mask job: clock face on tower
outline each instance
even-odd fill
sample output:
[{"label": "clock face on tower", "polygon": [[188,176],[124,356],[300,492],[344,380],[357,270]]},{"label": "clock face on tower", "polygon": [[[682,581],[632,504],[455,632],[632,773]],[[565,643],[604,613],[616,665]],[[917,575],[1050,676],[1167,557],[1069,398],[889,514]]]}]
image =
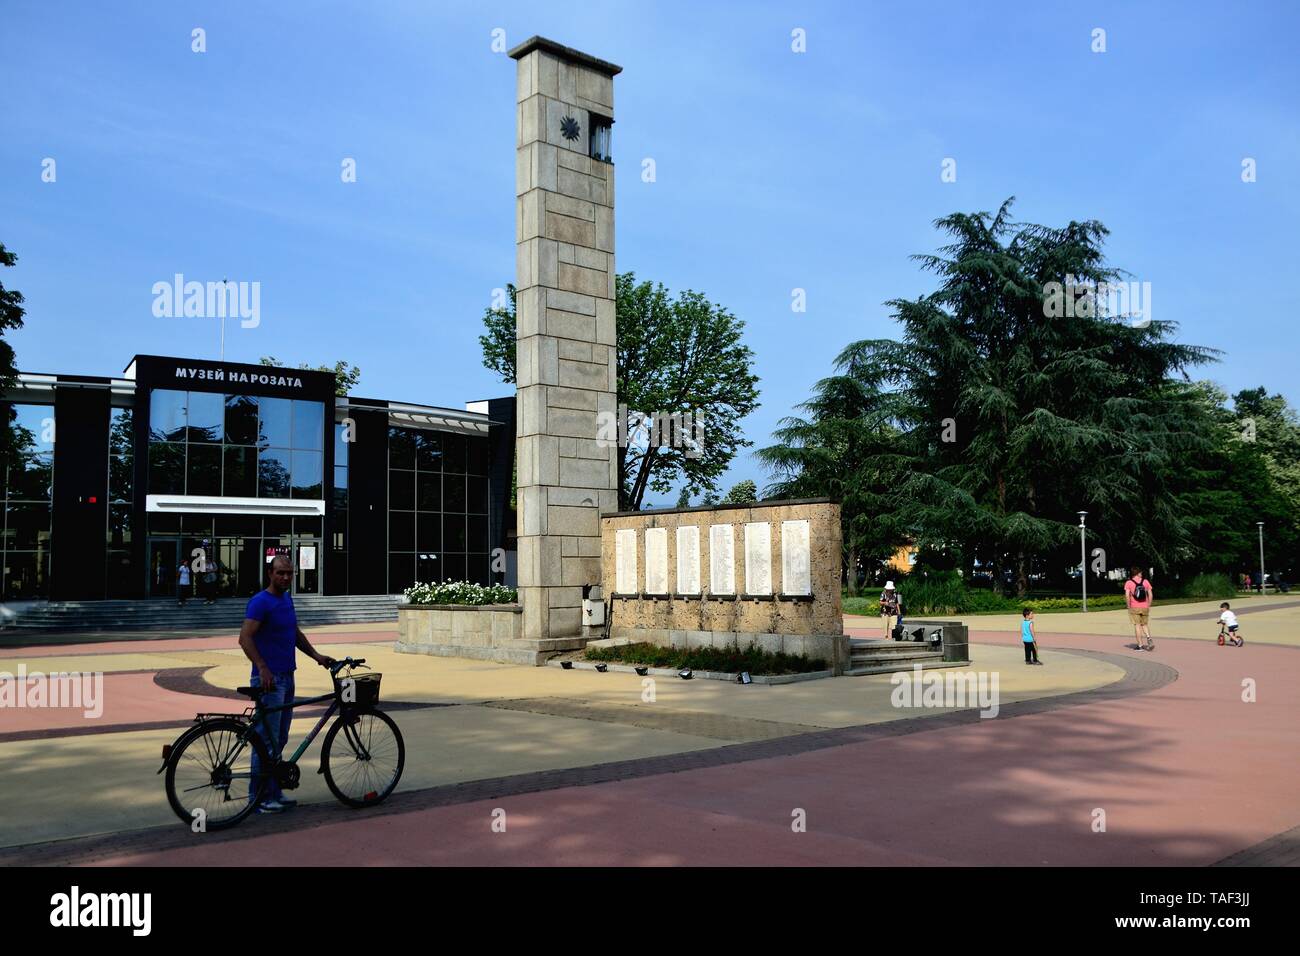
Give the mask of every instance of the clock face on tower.
[{"label": "clock face on tower", "polygon": [[572,141],[578,139],[581,131],[578,123],[572,116],[566,116],[561,123],[561,133],[567,140]]}]

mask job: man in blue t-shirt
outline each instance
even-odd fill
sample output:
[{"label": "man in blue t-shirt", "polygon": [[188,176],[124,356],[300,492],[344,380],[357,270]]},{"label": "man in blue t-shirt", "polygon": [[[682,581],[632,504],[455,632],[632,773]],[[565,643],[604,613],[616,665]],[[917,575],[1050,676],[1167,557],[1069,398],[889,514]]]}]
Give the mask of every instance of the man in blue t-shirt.
[{"label": "man in blue t-shirt", "polygon": [[[265,707],[272,709],[294,701],[295,651],[300,649],[320,665],[329,667],[334,659],[318,653],[298,626],[290,590],[294,568],[288,555],[276,555],[271,562],[268,587],[249,600],[238,643],[253,665],[251,686],[266,688],[260,700]],[[260,721],[256,729],[265,743],[269,756],[278,760],[288,737],[293,711],[287,708]],[[257,813],[276,813],[296,805],[296,801],[284,797],[277,782],[269,780]],[[252,758],[250,795],[257,792],[257,783],[261,768],[259,759],[255,752]]]}]

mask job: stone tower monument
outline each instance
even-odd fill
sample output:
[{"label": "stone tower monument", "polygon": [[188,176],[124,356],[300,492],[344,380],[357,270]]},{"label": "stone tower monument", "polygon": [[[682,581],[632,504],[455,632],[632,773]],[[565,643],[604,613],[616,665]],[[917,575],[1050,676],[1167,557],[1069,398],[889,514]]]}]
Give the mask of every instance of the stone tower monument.
[{"label": "stone tower monument", "polygon": [[509,51],[517,63],[517,424],[518,586],[523,611],[522,636],[526,641],[548,641],[580,635],[582,588],[601,583],[601,512],[617,511],[617,448],[597,440],[599,414],[616,415],[616,336],[614,238],[614,169],[609,151],[613,119],[613,78],[622,68],[538,36]]}]

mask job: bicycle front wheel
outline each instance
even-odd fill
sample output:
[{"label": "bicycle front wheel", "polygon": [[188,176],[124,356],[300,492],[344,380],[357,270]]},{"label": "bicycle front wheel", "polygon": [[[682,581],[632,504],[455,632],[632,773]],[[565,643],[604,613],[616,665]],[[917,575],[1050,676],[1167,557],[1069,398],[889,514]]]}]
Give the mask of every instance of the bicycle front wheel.
[{"label": "bicycle front wheel", "polygon": [[[270,764],[263,740],[241,720],[229,719],[212,721],[185,735],[176,743],[166,770],[165,786],[170,805],[179,818],[193,826],[199,821],[203,830],[216,830],[235,825],[252,812],[265,789]],[[252,759],[255,753],[264,772],[256,780],[252,773]]]},{"label": "bicycle front wheel", "polygon": [[404,741],[395,723],[385,714],[375,709],[342,715],[333,723],[323,743],[323,767],[327,785],[336,798],[350,807],[366,807],[382,802],[395,788],[404,769]]}]

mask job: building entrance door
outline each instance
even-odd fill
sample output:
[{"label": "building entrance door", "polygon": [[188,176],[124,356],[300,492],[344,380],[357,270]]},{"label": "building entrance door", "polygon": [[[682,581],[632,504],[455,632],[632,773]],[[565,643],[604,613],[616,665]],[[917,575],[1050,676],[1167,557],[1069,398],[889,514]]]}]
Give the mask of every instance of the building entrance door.
[{"label": "building entrance door", "polygon": [[295,579],[294,594],[320,594],[320,565],[322,554],[319,539],[296,538],[294,544]]},{"label": "building entrance door", "polygon": [[180,541],[175,538],[148,538],[148,594],[152,597],[172,597],[176,596],[177,572],[180,562]]}]

